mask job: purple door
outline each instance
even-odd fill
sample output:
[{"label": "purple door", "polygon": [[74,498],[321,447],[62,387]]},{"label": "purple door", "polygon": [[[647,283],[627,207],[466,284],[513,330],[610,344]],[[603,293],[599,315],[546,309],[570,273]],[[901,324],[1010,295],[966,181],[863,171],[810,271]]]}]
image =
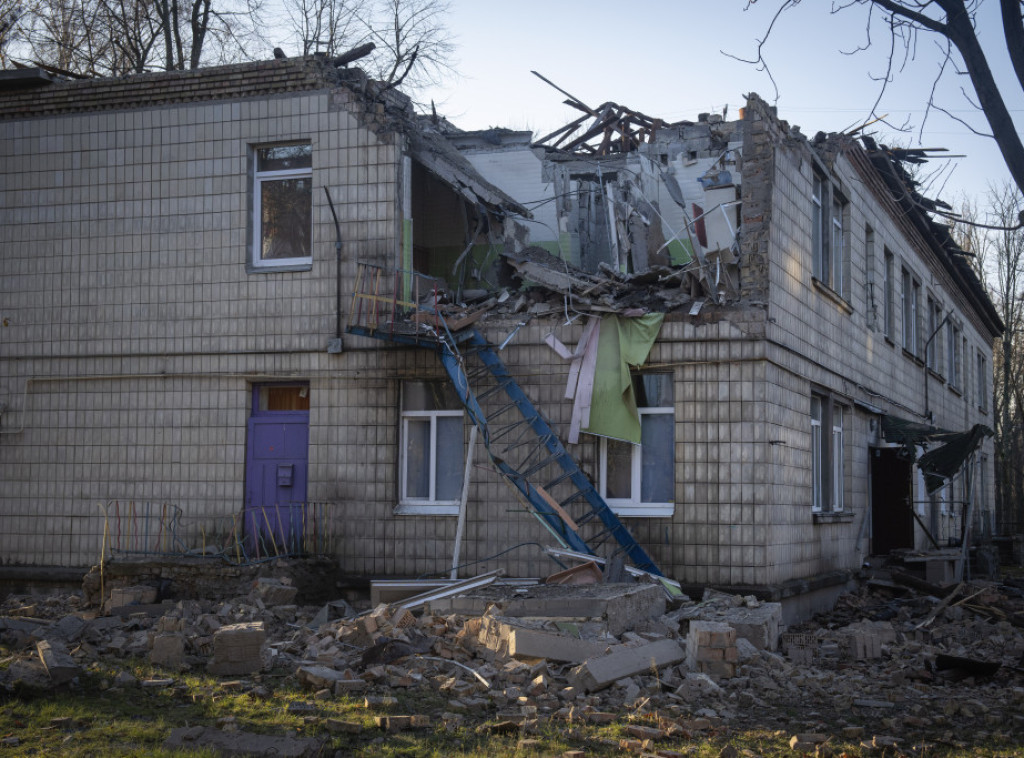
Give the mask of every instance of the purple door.
[{"label": "purple door", "polygon": [[249,420],[246,467],[246,529],[250,558],[302,553],[307,484],[309,420],[308,385],[258,385],[254,387],[252,413]]}]

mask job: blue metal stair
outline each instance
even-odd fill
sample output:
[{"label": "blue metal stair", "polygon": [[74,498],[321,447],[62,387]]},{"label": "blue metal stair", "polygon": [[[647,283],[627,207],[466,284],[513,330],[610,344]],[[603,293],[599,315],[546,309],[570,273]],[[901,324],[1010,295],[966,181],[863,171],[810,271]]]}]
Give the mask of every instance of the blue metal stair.
[{"label": "blue metal stair", "polygon": [[430,337],[407,335],[391,330],[349,325],[348,332],[398,343],[432,348],[436,351],[466,410],[479,431],[493,464],[502,475],[524,498],[532,512],[564,546],[579,553],[598,555],[597,550],[610,540],[618,545],[612,552],[623,551],[635,567],[660,577],[664,574],[613,512],[564,446],[547,421],[532,403],[498,356],[497,351],[474,327],[451,334],[441,319],[438,330]]},{"label": "blue metal stair", "polygon": [[[662,577],[661,571],[610,508],[564,446],[554,431],[509,372],[495,350],[475,328],[460,334],[459,348],[444,340],[437,344],[439,356],[467,411],[479,430],[493,463],[506,480],[522,494],[538,518],[568,547],[582,553],[597,555],[596,550],[611,538],[637,568]],[[483,411],[481,400],[488,400],[488,414]]]}]

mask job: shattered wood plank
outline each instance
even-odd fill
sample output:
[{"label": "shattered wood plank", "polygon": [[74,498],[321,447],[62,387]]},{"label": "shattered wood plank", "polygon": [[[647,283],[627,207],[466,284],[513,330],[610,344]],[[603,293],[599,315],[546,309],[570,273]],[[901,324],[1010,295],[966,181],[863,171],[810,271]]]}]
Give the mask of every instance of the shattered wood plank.
[{"label": "shattered wood plank", "polygon": [[570,527],[573,531],[578,533],[578,526],[575,522],[554,498],[540,485],[532,485],[545,501],[566,525]]},{"label": "shattered wood plank", "polygon": [[565,398],[571,400],[575,398],[577,391],[579,375],[587,346],[593,335],[600,319],[590,316],[587,320],[579,341],[572,355],[573,360],[570,366],[569,375],[566,387]]},{"label": "shattered wood plank", "polygon": [[578,443],[581,430],[589,425],[590,411],[593,395],[594,376],[598,357],[598,346],[600,334],[600,321],[596,318],[592,318],[597,324],[586,346],[580,368],[575,401],[572,414],[568,441],[572,444]]}]

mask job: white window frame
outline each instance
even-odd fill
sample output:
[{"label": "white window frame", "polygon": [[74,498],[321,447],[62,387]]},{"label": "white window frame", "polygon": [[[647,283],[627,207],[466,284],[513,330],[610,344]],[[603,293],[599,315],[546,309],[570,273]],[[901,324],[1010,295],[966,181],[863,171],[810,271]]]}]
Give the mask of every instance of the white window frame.
[{"label": "white window frame", "polygon": [[[812,391],[810,410],[812,494],[812,512],[818,514],[838,514],[843,512],[845,507],[845,460],[844,419],[849,409],[825,391]],[[826,436],[824,430],[827,426],[831,428],[831,434]],[[826,471],[830,481],[825,481]]]},{"label": "white window frame", "polygon": [[[642,494],[643,445],[632,445],[631,468],[630,498],[610,498],[606,496],[607,489],[608,439],[602,436],[600,445],[599,468],[600,493],[613,512],[620,516],[633,517],[671,517],[675,510],[675,502],[645,502],[641,500]],[[645,416],[666,415],[674,418],[674,407],[638,407],[642,426]],[[669,454],[674,466],[674,447]]]},{"label": "white window frame", "polygon": [[883,297],[884,301],[883,322],[883,331],[886,338],[894,341],[894,299],[895,255],[885,247],[883,255]]},{"label": "white window frame", "polygon": [[988,412],[988,399],[987,360],[984,354],[981,350],[977,350],[976,355],[977,404],[980,411],[984,412]]},{"label": "white window frame", "polygon": [[812,188],[811,197],[813,274],[816,279],[844,299],[849,298],[848,266],[845,257],[847,253],[847,226],[848,202],[833,180],[815,168],[812,172]]},{"label": "white window frame", "polygon": [[269,144],[253,145],[252,150],[253,184],[252,207],[252,244],[250,252],[250,263],[254,270],[269,270],[308,269],[312,264],[312,211],[309,219],[311,248],[309,256],[265,259],[262,254],[262,184],[268,182],[299,178],[309,178],[312,185],[313,168],[311,159],[309,167],[277,170],[260,170],[260,151],[268,148],[304,145],[310,146],[310,154],[312,158],[312,147],[310,141],[298,141],[293,143]]},{"label": "white window frame", "polygon": [[952,319],[947,321],[947,347],[948,351],[947,360],[947,380],[950,387],[962,391],[962,366],[961,341],[961,326]]},{"label": "white window frame", "polygon": [[[396,512],[400,515],[458,515],[460,502],[460,498],[449,500],[440,500],[436,498],[437,478],[437,458],[440,453],[437,432],[439,418],[456,418],[464,419],[465,413],[461,410],[405,410],[403,397],[401,416],[399,447],[399,502]],[[430,424],[429,459],[427,463],[429,473],[428,498],[417,498],[408,496],[408,457],[409,421],[428,419]]]},{"label": "white window frame", "polygon": [[844,510],[845,500],[845,453],[843,428],[844,424],[845,409],[840,405],[833,403],[832,408],[832,447],[829,452],[832,457],[832,512],[839,513]]},{"label": "white window frame", "polygon": [[901,305],[903,328],[903,348],[912,355],[919,356],[920,350],[919,317],[920,282],[908,268],[902,268],[901,273]]}]

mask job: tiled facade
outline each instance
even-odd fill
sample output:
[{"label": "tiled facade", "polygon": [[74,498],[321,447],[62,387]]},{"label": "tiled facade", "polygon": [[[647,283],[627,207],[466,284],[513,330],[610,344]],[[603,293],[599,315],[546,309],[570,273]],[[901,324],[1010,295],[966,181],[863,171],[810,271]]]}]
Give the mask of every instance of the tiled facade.
[{"label": "tiled facade", "polygon": [[[11,564],[84,566],[98,561],[106,530],[128,528],[102,519],[102,506],[114,500],[176,504],[184,511],[187,546],[217,543],[245,503],[247,426],[254,383],[293,380],[309,382],[309,500],[329,504],[334,554],[344,570],[361,575],[415,576],[448,572],[457,520],[449,516],[397,515],[401,381],[445,377],[433,352],[345,335],[343,353],[327,352],[335,328],[335,230],[322,188],[329,188],[340,218],[346,314],[357,261],[397,262],[402,242],[404,138],[389,126],[386,108],[319,74],[314,62],[280,61],[204,72],[150,75],[139,84],[77,83],[28,95],[0,93],[7,115],[0,118],[0,319],[0,483],[0,551]],[[745,114],[740,300],[700,315],[669,314],[647,363],[674,376],[676,504],[672,518],[629,518],[628,527],[668,575],[693,586],[773,587],[856,569],[870,550],[869,456],[880,412],[921,420],[923,365],[882,334],[876,306],[885,250],[916,273],[925,289],[962,318],[963,371],[971,373],[976,350],[991,364],[991,327],[873,184],[863,156],[840,154],[829,170],[848,200],[849,294],[841,301],[812,279],[809,213],[814,151],[806,140],[794,139],[763,103],[753,99]],[[251,236],[251,151],[254,145],[308,139],[313,153],[313,263],[306,270],[254,272],[247,266]],[[476,447],[462,559],[468,574],[503,566],[511,575],[536,576],[554,568],[536,546],[552,542]],[[541,316],[519,331],[501,356],[564,439],[573,406],[563,398],[569,365],[543,343],[550,331],[571,347],[580,337],[581,325]],[[844,428],[844,510],[839,518],[812,515],[811,391],[833,391],[850,409]],[[936,373],[930,379],[930,405],[937,426],[960,430],[992,419],[978,408],[974,374],[960,393]],[[596,477],[599,445],[586,435],[569,450]],[[492,342],[502,342],[518,321],[493,318],[481,325]],[[992,503],[991,470],[980,499]],[[412,219],[427,231],[435,219]],[[981,453],[993,460],[990,440]]]}]

